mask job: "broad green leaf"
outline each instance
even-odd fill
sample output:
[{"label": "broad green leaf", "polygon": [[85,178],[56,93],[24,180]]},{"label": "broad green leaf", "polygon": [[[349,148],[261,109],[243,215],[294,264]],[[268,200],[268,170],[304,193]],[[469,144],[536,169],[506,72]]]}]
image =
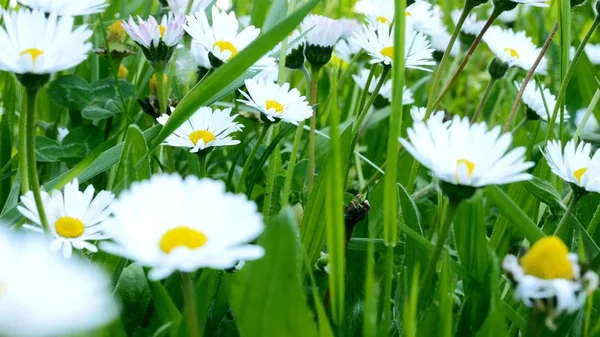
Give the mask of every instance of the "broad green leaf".
[{"label": "broad green leaf", "polygon": [[247,262],[241,272],[235,276],[232,289],[230,302],[238,329],[241,337],[251,336],[317,336],[318,332],[307,304],[300,281],[298,266],[297,227],[292,211],[289,207],[284,209],[271,221],[257,243],[265,248],[265,256],[259,260]]},{"label": "broad green leaf", "polygon": [[128,335],[132,335],[133,331],[140,325],[146,313],[146,311],[151,299],[150,291],[146,282],[143,268],[137,264],[133,263],[124,269],[115,287],[114,293],[118,298],[121,304],[121,319],[124,328]]},{"label": "broad green leaf", "polygon": [[82,110],[82,115],[85,119],[92,120],[100,120],[108,118],[117,115],[120,111],[113,109],[114,103],[110,104],[93,104],[88,106]]},{"label": "broad green leaf", "polygon": [[48,94],[52,102],[64,109],[72,111],[81,111],[92,102],[92,90],[90,85],[87,81],[76,75],[65,75],[57,78],[48,85]]},{"label": "broad green leaf", "polygon": [[182,318],[181,314],[177,308],[163,284],[159,281],[155,281],[147,280],[148,287],[151,293],[154,304],[155,309],[160,319],[163,324],[172,323],[171,327],[175,332]]},{"label": "broad green leaf", "polygon": [[42,136],[35,136],[35,145],[36,161],[41,162],[56,162],[60,160],[59,158],[64,158],[64,152],[61,145],[58,141]]},{"label": "broad green leaf", "polygon": [[566,208],[562,203],[561,198],[559,194],[556,190],[548,181],[535,177],[531,180],[523,182],[523,186],[535,196],[539,200],[549,206],[555,214],[562,214]]},{"label": "broad green leaf", "polygon": [[122,80],[118,80],[118,81],[113,78],[106,78],[93,83],[92,84],[92,93],[94,101],[100,102],[111,99],[114,100],[120,100],[122,95],[123,99],[126,100],[134,96],[134,88],[132,84],[126,81]]},{"label": "broad green leaf", "polygon": [[142,132],[136,125],[131,125],[128,130],[123,151],[117,172],[116,180],[118,188],[126,189],[134,182],[149,179],[151,175],[150,163],[147,156],[148,148],[146,141]]},{"label": "broad green leaf", "polygon": [[63,140],[61,146],[63,153],[62,158],[81,158],[86,156],[102,143],[104,139],[103,133],[98,127],[91,125],[82,125],[71,130]]}]

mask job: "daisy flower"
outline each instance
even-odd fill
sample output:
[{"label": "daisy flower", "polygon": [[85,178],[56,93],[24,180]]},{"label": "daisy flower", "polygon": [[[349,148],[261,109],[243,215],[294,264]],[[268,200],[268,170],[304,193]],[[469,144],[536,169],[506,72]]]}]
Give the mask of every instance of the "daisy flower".
[{"label": "daisy flower", "polygon": [[590,270],[582,276],[577,254],[569,253],[568,248],[558,236],[547,236],[535,242],[527,253],[519,259],[513,255],[507,255],[503,261],[503,267],[516,287],[514,293],[515,298],[521,301],[528,307],[547,313],[546,323],[549,328],[556,330],[554,319],[562,314],[571,314],[582,308],[586,299],[598,286],[598,275]]},{"label": "daisy flower", "polygon": [[[290,69],[300,69],[304,64],[305,58],[304,54],[305,44],[304,36],[303,38],[299,30],[294,30],[287,39],[286,52],[285,50],[286,55],[285,66]],[[277,58],[278,58],[280,52],[284,42],[280,42],[273,50],[270,54]],[[277,66],[276,64],[273,65]]]},{"label": "daisy flower", "polygon": [[[421,107],[413,106],[410,111],[411,118],[413,119],[413,123],[422,123],[426,115],[426,107]],[[451,121],[444,122],[445,115],[444,111],[436,111],[431,113],[429,120],[432,121],[427,123],[438,124],[442,124],[447,127],[450,125]]]},{"label": "daisy flower", "polygon": [[[527,71],[533,66],[541,50],[535,45],[530,37],[528,37],[524,31],[519,32],[515,32],[511,29],[506,29],[496,26],[491,26],[484,36],[483,39],[495,56],[510,66],[516,66]],[[547,59],[544,57],[534,72],[541,74],[547,73]]]},{"label": "daisy flower", "polygon": [[[391,103],[392,95],[392,80],[390,79],[385,81],[380,90],[378,94],[386,103],[381,105],[386,106]],[[370,69],[361,69],[357,75],[351,75],[359,88],[364,91],[370,73]],[[414,103],[413,92],[404,85],[403,94],[403,105],[408,105]],[[373,76],[367,93],[372,94],[376,88],[377,84],[382,76],[380,75],[378,76]],[[378,108],[377,104],[373,105]],[[378,99],[374,102],[377,103]]]},{"label": "daisy flower", "polygon": [[264,227],[261,216],[255,203],[249,200],[243,195],[236,195],[225,191],[223,182],[189,176],[184,179],[178,175],[158,174],[147,181],[134,183],[129,190],[122,193],[113,205],[115,225],[110,227],[114,243],[106,242],[100,247],[110,253],[128,258],[152,269],[148,275],[149,279],[156,280],[164,279],[175,271],[193,272],[200,268],[228,269],[233,267],[241,260],[253,260],[263,257],[264,251],[262,247],[247,243],[259,237]]},{"label": "daisy flower", "polygon": [[[188,23],[183,27],[193,39],[196,42],[203,46],[209,53],[209,59],[213,67],[218,67],[234,57],[256,39],[260,33],[260,29],[253,26],[248,26],[238,33],[240,24],[236,17],[235,12],[226,13],[214,5],[211,10],[212,16],[212,25],[210,25],[207,17],[204,11],[197,12],[194,16],[187,16]],[[265,62],[259,61],[258,66]]]},{"label": "daisy flower", "polygon": [[584,50],[588,58],[593,65],[600,65],[600,44],[589,44],[589,43],[585,45]]},{"label": "daisy flower", "polygon": [[4,11],[3,15],[4,21],[4,27],[0,27],[0,44],[2,48],[0,55],[0,70],[21,74],[49,74],[73,68],[86,59],[88,53],[93,45],[87,41],[93,33],[84,24],[73,30],[74,19],[69,16],[59,18],[54,14],[50,14],[47,18],[45,12],[38,11],[21,10],[14,12]]},{"label": "daisy flower", "polygon": [[196,42],[192,42],[190,48],[190,55],[196,64],[197,70],[196,72],[197,76],[197,81],[201,81],[204,77],[212,67],[209,58],[209,53],[203,46]]},{"label": "daisy flower", "polygon": [[[93,253],[97,252],[97,247],[89,241],[102,240],[108,238],[104,233],[107,220],[112,212],[110,206],[115,196],[109,191],[101,191],[94,197],[94,187],[90,184],[83,193],[79,189],[79,180],[75,179],[66,185],[63,192],[56,190],[51,195],[42,191],[42,199],[53,240],[50,246],[52,251],[62,250],[62,254],[67,259],[71,257],[73,248],[80,250],[85,249]],[[16,206],[20,213],[27,218],[35,223],[35,225],[26,225],[22,227],[36,232],[43,233],[39,215],[32,192],[30,191],[20,198],[23,206]]]},{"label": "daisy flower", "polygon": [[109,4],[104,0],[79,0],[75,1],[65,0],[17,0],[18,3],[31,9],[41,11],[45,13],[52,13],[59,16],[79,16],[99,13],[103,12],[105,8],[107,8]]},{"label": "daisy flower", "polygon": [[351,43],[353,39],[348,40],[340,39],[334,48],[331,60],[338,68],[346,69],[349,66],[352,59],[357,53],[361,51],[361,47],[355,43]]},{"label": "daisy flower", "polygon": [[330,61],[333,49],[335,45],[342,35],[344,31],[344,25],[342,22],[320,15],[310,15],[305,18],[301,24],[301,30],[305,35],[306,44],[305,53],[305,57],[310,64],[315,66],[322,67]]},{"label": "daisy flower", "polygon": [[553,173],[565,181],[586,191],[600,193],[600,151],[596,151],[594,155],[590,159],[591,149],[591,144],[583,142],[578,143],[574,140],[570,140],[566,145],[563,153],[561,141],[549,141],[543,154],[547,161],[549,166]]},{"label": "daisy flower", "polygon": [[285,83],[281,86],[273,82],[266,82],[261,79],[256,80],[250,79],[245,81],[245,83],[248,93],[240,91],[242,95],[247,99],[238,101],[246,105],[259,111],[263,121],[271,123],[280,120],[294,124],[297,124],[311,117],[313,112],[305,97],[300,95],[300,92],[295,88],[290,89],[289,83]]},{"label": "daisy flower", "polygon": [[[595,133],[599,131],[600,129],[600,125],[594,115],[595,114],[591,114],[588,120],[583,129],[584,134],[585,133]],[[587,110],[588,109],[585,108],[578,110],[575,117],[575,124],[578,126],[582,123]]]},{"label": "daisy flower", "polygon": [[[482,31],[485,25],[485,21],[481,21],[477,19],[477,14],[470,14],[465,21],[461,28],[461,32],[469,35],[476,36]],[[462,9],[456,9],[451,12],[452,21],[456,24],[458,21],[462,13]]]},{"label": "daisy flower", "polygon": [[[498,20],[507,24],[511,24],[515,22],[519,17],[520,16],[524,16],[529,12],[531,7],[527,5],[522,5],[524,6],[518,6],[511,10],[502,12],[498,18]],[[493,11],[493,6],[491,6],[488,12],[490,15]]]},{"label": "daisy flower", "polygon": [[[232,139],[231,134],[242,130],[243,125],[235,122],[234,121],[238,115],[231,116],[231,108],[221,110],[217,109],[213,111],[210,107],[201,107],[184,123],[165,140],[164,144],[169,146],[190,148],[190,152],[195,153],[209,148],[240,144],[240,141]],[[156,120],[162,125],[165,125],[169,119],[170,115],[164,114]]]},{"label": "daisy flower", "polygon": [[374,25],[381,23],[385,24],[389,27],[394,20],[395,11],[394,4],[394,0],[368,0],[371,2],[368,5],[369,8],[367,9],[368,13],[363,13],[368,15],[367,17],[369,24]]},{"label": "daisy flower", "polygon": [[412,26],[412,28],[418,32],[431,36],[435,34],[444,28],[443,23],[431,4],[422,0],[416,0],[415,2],[406,8],[405,13],[407,20],[407,24]]},{"label": "daisy flower", "polygon": [[[394,45],[393,29],[391,29],[386,25],[381,23],[376,27],[369,25],[365,25],[359,30],[355,34],[353,43],[357,43],[362,48],[371,56],[371,63],[381,63],[389,67],[393,63]],[[432,70],[423,67],[426,66],[435,65],[432,56],[433,51],[425,35],[417,32],[407,27],[405,37],[405,68],[418,69],[428,71]]]},{"label": "daisy flower", "polygon": [[192,2],[189,13],[195,13],[203,10],[209,6],[212,1],[208,0],[167,0],[167,3],[171,10],[176,13],[187,14],[186,11],[190,5],[190,1]]},{"label": "daisy flower", "polygon": [[176,46],[182,40],[184,33],[182,26],[185,21],[185,15],[179,13],[163,15],[160,25],[153,16],[144,21],[141,17],[137,17],[138,22],[137,25],[131,15],[128,21],[122,23],[123,27],[127,33],[142,49],[147,59],[152,63],[166,63],[171,58]]},{"label": "daisy flower", "polygon": [[110,279],[103,270],[90,262],[76,259],[65,260],[54,254],[48,254],[46,241],[39,237],[28,237],[14,233],[7,232],[4,239],[0,238],[0,313],[0,336],[37,337],[75,335],[88,335],[87,332],[101,328],[118,317],[118,311],[113,298]]},{"label": "daisy flower", "polygon": [[342,18],[338,20],[341,25],[342,25],[342,31],[341,38],[343,39],[347,39],[353,36],[354,32],[362,25],[355,19],[346,18]]},{"label": "daisy flower", "polygon": [[501,135],[499,125],[488,132],[486,123],[471,124],[468,118],[462,118],[455,116],[451,124],[447,126],[443,124],[443,119],[430,119],[425,123],[416,123],[408,131],[408,140],[400,138],[400,142],[419,162],[432,171],[433,175],[440,180],[452,185],[468,186],[476,188],[488,185],[506,184],[531,179],[531,175],[523,172],[533,166],[533,162],[525,162],[525,147],[519,147],[507,153],[512,141],[512,134],[508,133]]},{"label": "daisy flower", "polygon": [[[542,85],[537,83],[535,80],[531,80],[528,84],[521,98],[527,109],[528,118],[534,120],[540,119],[547,121],[556,107],[556,97],[546,88]],[[518,91],[522,88],[522,83],[515,81],[514,84]],[[566,111],[563,118],[567,121],[570,117],[569,115]]]}]

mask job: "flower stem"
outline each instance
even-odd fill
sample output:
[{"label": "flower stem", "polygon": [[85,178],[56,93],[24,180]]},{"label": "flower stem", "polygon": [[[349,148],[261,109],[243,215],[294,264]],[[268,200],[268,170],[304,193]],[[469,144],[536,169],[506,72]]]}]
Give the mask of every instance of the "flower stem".
[{"label": "flower stem", "polygon": [[[495,7],[489,18],[485,24],[481,31],[472,44],[470,48],[458,68],[453,75],[449,83],[445,86],[440,95],[437,99],[430,107],[428,106],[427,112],[430,114],[442,101],[449,92],[451,88],[454,84],[458,78],[462,71],[468,63],[475,50],[480,43],[484,35],[495,20],[502,12]],[[430,94],[430,98],[433,96]]]},{"label": "flower stem", "polygon": [[308,194],[310,194],[312,190],[314,184],[315,166],[315,149],[316,127],[316,109],[315,105],[317,104],[318,96],[318,87],[319,75],[321,67],[312,66],[311,71],[311,76],[310,99],[309,103],[313,108],[313,113],[310,120],[309,148],[308,176]]},{"label": "flower stem", "polygon": [[289,196],[291,192],[291,187],[296,163],[303,131],[305,123],[303,120],[298,126],[295,135],[291,154],[290,155],[290,159],[288,163],[282,196],[281,203],[282,207],[287,205],[289,201]]},{"label": "flower stem", "polygon": [[36,104],[36,99],[39,89],[37,86],[32,88],[27,88],[27,108],[26,131],[26,152],[27,156],[26,161],[26,169],[31,191],[32,191],[42,227],[45,233],[49,233],[49,227],[42,200],[38,175],[37,170],[35,154],[35,148]]},{"label": "flower stem", "polygon": [[432,87],[430,91],[429,96],[426,113],[425,120],[428,119],[433,110],[434,106],[433,105],[435,97],[437,96],[440,84],[441,84],[442,76],[447,65],[451,51],[460,32],[463,25],[474,6],[470,5],[464,8],[458,21],[457,22],[451,37],[449,43],[437,69],[432,83]]},{"label": "flower stem", "polygon": [[199,164],[199,178],[205,178],[207,175],[207,161],[208,153],[204,150],[198,152]]},{"label": "flower stem", "polygon": [[[381,88],[385,82],[387,76],[390,71],[391,67],[389,66],[384,66],[383,71],[379,80],[376,86],[370,96],[368,100],[357,117],[357,121],[353,132],[357,138],[363,122],[367,115],[369,110],[373,104],[378,95]],[[368,87],[366,87],[364,92],[368,92]]]},{"label": "flower stem", "polygon": [[245,163],[237,185],[235,192],[240,194],[245,186],[245,179],[247,174],[259,148],[269,130],[270,124],[265,124],[262,128],[258,138],[247,159]]},{"label": "flower stem", "polygon": [[560,222],[555,231],[554,235],[557,236],[561,236],[565,231],[571,215],[572,215],[576,208],[577,204],[579,200],[582,196],[582,194],[575,191],[574,190],[573,196]]},{"label": "flower stem", "polygon": [[198,321],[198,315],[197,306],[194,283],[189,273],[180,272],[183,294],[185,302],[186,315],[185,315],[187,327],[188,336],[193,337],[200,337],[200,331]]},{"label": "flower stem", "polygon": [[156,77],[157,93],[159,104],[160,114],[167,113],[168,97],[168,90],[167,85],[164,80],[165,69],[165,65],[154,65],[155,79]]},{"label": "flower stem", "polygon": [[533,76],[536,69],[540,63],[549,47],[559,27],[558,23],[555,24],[543,46],[536,60],[531,68],[528,72],[515,99],[510,113],[504,126],[504,132],[507,132],[511,125],[525,90],[529,82]]},{"label": "flower stem", "polygon": [[[440,230],[437,241],[430,259],[424,272],[421,284],[426,285],[431,282],[431,278],[435,272],[438,260],[439,260],[444,244],[449,234],[451,225],[453,219],[460,202],[454,201],[451,198],[446,209],[445,217]],[[420,292],[419,297],[420,299],[425,298],[426,293],[422,293],[428,288],[426,286],[422,286]]]},{"label": "flower stem", "polygon": [[26,135],[28,113],[24,110],[29,109],[30,102],[27,101],[25,109],[21,109],[19,121],[19,166],[21,178],[21,193],[24,194],[30,190],[27,169],[27,133]]},{"label": "flower stem", "polygon": [[471,120],[471,123],[476,123],[484,108],[488,100],[492,90],[497,80],[493,78],[491,78],[476,111]]},{"label": "flower stem", "polygon": [[375,71],[377,67],[377,63],[371,65],[370,71],[365,84],[365,87],[361,95],[358,106],[357,107],[357,111],[361,112],[366,101],[366,97],[367,97],[372,80],[374,76]]},{"label": "flower stem", "polygon": [[566,91],[569,83],[579,59],[583,53],[584,49],[592,35],[597,28],[600,24],[600,16],[596,16],[595,20],[583,39],[581,43],[577,49],[572,61],[569,66],[558,93],[555,107],[551,118],[548,122],[548,129],[547,138],[549,138],[553,130],[558,111],[563,105],[563,101],[565,97]]}]

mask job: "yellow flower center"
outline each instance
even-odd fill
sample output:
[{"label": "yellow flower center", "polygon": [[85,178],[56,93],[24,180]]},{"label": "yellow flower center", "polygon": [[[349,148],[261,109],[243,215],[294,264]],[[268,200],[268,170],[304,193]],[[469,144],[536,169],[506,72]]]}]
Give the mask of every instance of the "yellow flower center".
[{"label": "yellow flower center", "polygon": [[461,167],[461,166],[465,166],[467,169],[467,174],[469,179],[472,175],[476,165],[472,162],[466,159],[458,159],[456,162],[456,170],[455,177],[457,181],[459,180],[459,176],[458,172]]},{"label": "yellow flower center", "polygon": [[520,55],[515,49],[507,47],[504,50],[505,53],[509,53],[511,56],[512,57],[519,59],[520,57]]},{"label": "yellow flower center", "polygon": [[277,113],[282,114],[284,110],[284,106],[282,104],[275,100],[267,100],[265,104],[265,106],[267,110],[274,109]]},{"label": "yellow flower center", "polygon": [[84,232],[85,227],[82,221],[73,217],[65,216],[58,219],[55,223],[55,227],[56,233],[62,237],[67,238],[77,238],[81,236]]},{"label": "yellow flower center", "polygon": [[389,23],[389,21],[386,17],[382,16],[379,16],[375,19],[380,23]]},{"label": "yellow flower center", "polygon": [[394,50],[393,46],[388,46],[390,47],[384,47],[380,52],[383,56],[387,57],[393,60],[394,59],[393,54],[394,54]]},{"label": "yellow flower center", "polygon": [[163,39],[166,32],[166,28],[167,29],[164,25],[159,25],[159,30],[161,39],[162,37]]},{"label": "yellow flower center", "polygon": [[410,11],[406,11],[405,14],[407,17],[412,17],[412,13]]},{"label": "yellow flower center", "polygon": [[126,79],[129,73],[128,68],[121,64],[119,67],[118,74],[119,78],[124,79]]},{"label": "yellow flower center", "polygon": [[234,45],[230,42],[221,40],[214,43],[213,47],[218,47],[221,52],[223,52],[227,50],[230,51],[231,55],[229,58],[230,59],[238,54],[238,51]]},{"label": "yellow flower center", "polygon": [[568,258],[568,249],[561,239],[555,236],[547,236],[537,241],[525,255],[520,259],[520,263],[525,273],[536,277],[549,280],[559,278],[572,280],[574,276],[571,262]]},{"label": "yellow flower center", "polygon": [[202,232],[192,228],[184,226],[179,226],[166,231],[163,235],[160,241],[160,248],[164,253],[169,254],[174,249],[180,247],[185,247],[189,249],[194,249],[199,248],[205,245],[207,241],[206,235]]},{"label": "yellow flower center", "polygon": [[196,145],[200,139],[201,140],[203,141],[205,145],[215,140],[216,139],[214,133],[210,131],[206,130],[195,130],[189,135],[189,139],[194,143],[192,144]]},{"label": "yellow flower center", "polygon": [[574,177],[576,178],[578,182],[581,182],[582,176],[586,173],[588,169],[586,168],[581,168],[573,172]]},{"label": "yellow flower center", "polygon": [[29,54],[32,60],[32,62],[35,66],[36,59],[45,53],[41,50],[36,48],[30,48],[23,50],[20,54],[20,56],[23,56]]},{"label": "yellow flower center", "polygon": [[115,21],[115,22],[108,26],[107,31],[108,29],[108,40],[111,41],[119,41],[121,42],[125,40],[127,36],[127,34],[122,25],[122,21],[120,20]]}]

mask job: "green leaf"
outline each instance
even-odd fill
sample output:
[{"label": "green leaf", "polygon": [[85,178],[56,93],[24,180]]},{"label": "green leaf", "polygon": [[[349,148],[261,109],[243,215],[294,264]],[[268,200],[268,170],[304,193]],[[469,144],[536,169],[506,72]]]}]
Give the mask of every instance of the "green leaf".
[{"label": "green leaf", "polygon": [[317,336],[318,332],[307,304],[300,281],[298,266],[297,226],[291,209],[287,206],[272,220],[257,243],[265,248],[265,255],[262,259],[247,262],[242,270],[234,279],[230,302],[239,332],[241,337],[252,336]]},{"label": "green leaf", "polygon": [[103,142],[104,138],[102,130],[94,125],[82,125],[71,130],[63,140],[61,145],[63,152],[62,158],[81,158],[86,156]]},{"label": "green leaf", "polygon": [[[199,84],[194,87],[181,101],[156,139],[151,149],[152,152],[173,132],[188,119],[189,119],[198,108],[202,106],[211,104],[219,98],[220,92],[231,84],[235,84],[236,80],[244,74],[245,70],[249,68],[264,55],[274,47],[296,27],[299,25],[302,20],[321,0],[310,0],[280,23],[259,37],[252,43],[233,58],[220,67],[212,74]],[[230,91],[237,89],[235,86]]]},{"label": "green leaf", "polygon": [[[0,118],[0,169],[4,168],[10,161],[12,156],[12,149],[11,134],[8,121],[8,118]],[[0,208],[3,207],[10,193],[11,185],[10,179],[5,179],[0,182]]]},{"label": "green leaf", "polygon": [[131,125],[129,128],[126,136],[124,148],[118,168],[116,178],[117,186],[124,189],[130,186],[134,182],[149,179],[151,175],[151,172],[149,160],[147,156],[148,148],[146,141],[142,132],[136,125]]},{"label": "green leaf", "polygon": [[92,90],[90,84],[81,77],[74,75],[65,75],[57,78],[48,85],[48,95],[53,103],[64,109],[71,111],[80,111],[91,103],[92,99]]},{"label": "green leaf", "polygon": [[523,186],[530,192],[539,200],[550,207],[555,214],[562,214],[566,208],[562,203],[561,198],[559,194],[556,190],[548,181],[535,177],[531,180],[523,182]]},{"label": "green leaf", "polygon": [[92,93],[94,100],[100,102],[111,99],[114,100],[120,100],[122,94],[124,101],[134,96],[134,86],[130,83],[126,81],[122,80],[118,80],[118,81],[113,78],[106,78],[93,83],[92,86]]},{"label": "green leaf", "polygon": [[148,287],[152,295],[154,302],[154,306],[162,323],[164,324],[171,323],[171,327],[173,331],[177,331],[177,328],[182,318],[181,314],[179,311],[163,285],[160,281],[154,281],[148,280]]},{"label": "green leaf", "polygon": [[114,103],[111,99],[111,103],[99,104],[93,104],[88,106],[82,110],[82,115],[85,119],[92,120],[102,120],[116,115],[120,112],[118,109],[114,109]]},{"label": "green leaf", "polygon": [[489,292],[490,296],[489,303],[489,309],[487,317],[481,329],[477,332],[476,336],[495,336],[499,337],[507,335],[506,330],[506,326],[504,312],[504,305],[501,298],[502,294],[501,293],[502,289],[500,283],[501,278],[499,268],[500,264],[496,256],[492,252],[492,262],[490,265],[491,271],[489,281],[484,284],[489,285]]},{"label": "green leaf", "polygon": [[58,141],[42,136],[35,136],[35,147],[36,161],[41,162],[58,162],[60,158],[64,158],[64,153],[61,145]]},{"label": "green leaf", "polygon": [[[398,205],[400,205],[401,216],[400,218],[406,226],[423,236],[423,232],[420,215],[416,205],[406,190],[401,184],[397,184]],[[423,266],[427,265],[427,258],[428,254],[426,250],[415,242],[410,236],[406,236],[405,241],[405,252],[404,265],[408,274],[408,279],[412,279],[414,273],[418,265]]]},{"label": "green leaf", "polygon": [[150,291],[146,282],[143,268],[136,264],[131,264],[124,269],[115,287],[114,294],[120,299],[121,307],[121,319],[124,328],[128,335],[132,335],[133,331],[139,326],[143,319],[151,299]]}]

